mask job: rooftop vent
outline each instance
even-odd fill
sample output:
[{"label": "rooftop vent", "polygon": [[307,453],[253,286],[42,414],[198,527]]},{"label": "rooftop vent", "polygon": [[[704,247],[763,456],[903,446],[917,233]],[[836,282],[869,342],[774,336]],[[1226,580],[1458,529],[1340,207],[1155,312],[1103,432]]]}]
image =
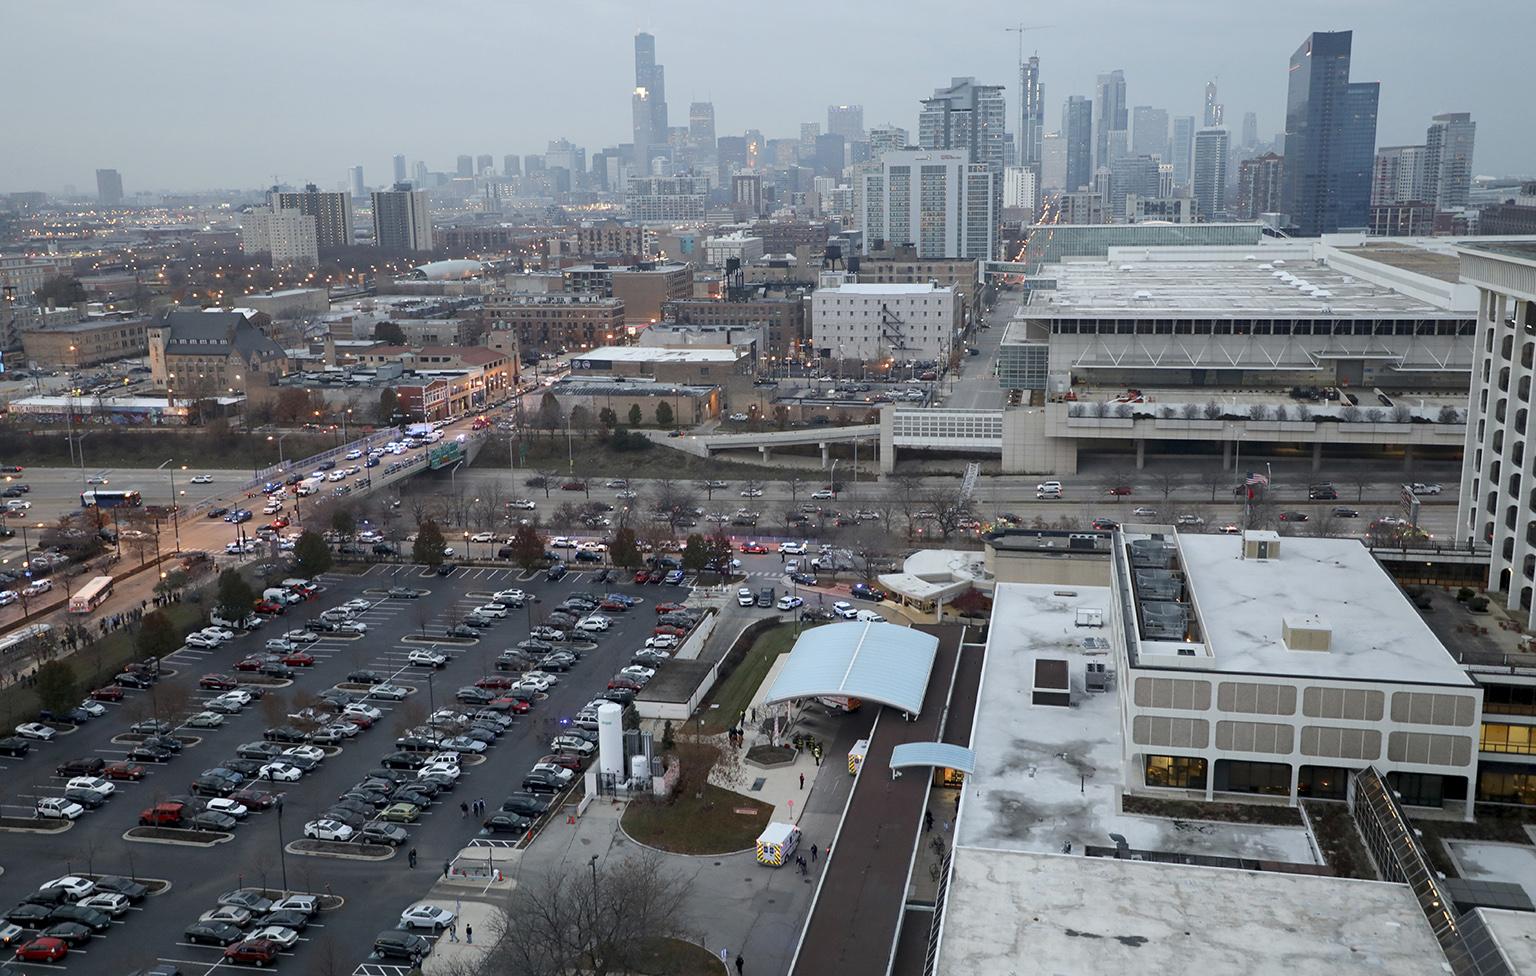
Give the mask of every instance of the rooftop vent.
[{"label": "rooftop vent", "polygon": [[1265,530],[1249,530],[1243,534],[1243,558],[1264,560],[1280,558],[1280,535],[1276,532]]},{"label": "rooftop vent", "polygon": [[1184,641],[1188,622],[1187,609],[1183,604],[1164,602],[1142,602],[1140,606],[1142,617],[1142,635],[1149,640],[1175,641]]},{"label": "rooftop vent", "polygon": [[1282,621],[1282,639],[1289,650],[1327,653],[1331,651],[1331,627],[1315,615],[1286,615]]},{"label": "rooftop vent", "polygon": [[1134,294],[1134,299],[1138,301],[1144,301],[1149,300],[1153,297],[1151,291],[1147,290],[1137,290]]}]

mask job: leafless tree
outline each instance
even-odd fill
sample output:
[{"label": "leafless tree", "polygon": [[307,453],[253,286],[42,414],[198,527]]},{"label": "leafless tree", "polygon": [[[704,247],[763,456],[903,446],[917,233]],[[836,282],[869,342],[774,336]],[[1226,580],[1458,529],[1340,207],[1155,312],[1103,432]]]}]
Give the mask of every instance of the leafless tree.
[{"label": "leafless tree", "polygon": [[664,515],[669,527],[675,534],[682,522],[693,518],[693,510],[698,507],[696,496],[686,483],[669,479],[660,479],[654,485],[651,495],[652,509],[659,515]]},{"label": "leafless tree", "polygon": [[1210,490],[1210,501],[1214,504],[1217,500],[1217,491],[1230,485],[1232,476],[1225,469],[1203,468],[1199,475],[1199,483]]},{"label": "leafless tree", "polygon": [[1357,503],[1363,502],[1363,491],[1375,481],[1376,472],[1370,465],[1358,464],[1349,468],[1345,477],[1346,482],[1355,488],[1357,492]]},{"label": "leafless tree", "polygon": [[1176,469],[1159,469],[1143,473],[1151,488],[1160,493],[1165,507],[1167,506],[1171,495],[1185,484],[1185,480],[1182,474]]},{"label": "leafless tree", "polygon": [[924,488],[921,478],[909,473],[898,474],[892,479],[887,493],[901,513],[905,522],[906,536],[909,542],[914,535],[917,522],[917,513],[923,509],[923,494]]}]

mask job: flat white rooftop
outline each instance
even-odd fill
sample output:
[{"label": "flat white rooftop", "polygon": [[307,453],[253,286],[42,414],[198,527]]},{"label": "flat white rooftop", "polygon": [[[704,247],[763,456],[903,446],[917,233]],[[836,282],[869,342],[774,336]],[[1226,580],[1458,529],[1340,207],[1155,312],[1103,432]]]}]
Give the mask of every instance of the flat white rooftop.
[{"label": "flat white rooftop", "polygon": [[1043,267],[1039,277],[1055,280],[1055,289],[1034,290],[1015,318],[1162,317],[1282,319],[1375,317],[1444,319],[1466,319],[1468,314],[1449,311],[1312,260],[1263,260],[1261,251],[1251,260],[1200,260],[1110,261],[1100,258],[1072,259]]},{"label": "flat white rooftop", "polygon": [[814,295],[926,295],[941,292],[953,292],[953,286],[939,286],[926,282],[924,283],[846,283],[831,287],[815,289]]},{"label": "flat white rooftop", "polygon": [[1523,976],[1536,976],[1536,913],[1498,909],[1479,908],[1477,910],[1512,970]]},{"label": "flat white rooftop", "polygon": [[646,346],[597,347],[574,355],[572,359],[640,363],[736,363],[742,356],[734,349],[716,348]]},{"label": "flat white rooftop", "polygon": [[[1242,559],[1239,536],[1178,534],[1178,547],[1204,636],[1215,655],[1202,661],[1196,668],[1231,673],[1364,680],[1468,687],[1473,683],[1368,550],[1357,540],[1290,536],[1280,539],[1278,559]],[[1286,616],[1316,617],[1332,632],[1329,651],[1290,650],[1282,639],[1283,621]]]},{"label": "flat white rooftop", "polygon": [[[1198,830],[1182,830],[1172,821],[1120,813],[1122,746],[1117,684],[1103,693],[1087,693],[1083,676],[1088,663],[1112,664],[1109,626],[1079,626],[1079,610],[1098,610],[1107,619],[1113,595],[1108,587],[999,583],[996,588],[985,662],[971,737],[978,767],[967,783],[960,810],[955,844],[987,849],[1059,854],[1069,843],[1076,854],[1088,845],[1113,846],[1110,833],[1123,834],[1133,849],[1312,864],[1317,862],[1303,828],[1207,823]],[[1067,661],[1072,707],[1030,704],[1037,657]]]},{"label": "flat white rooftop", "polygon": [[942,976],[1031,972],[1056,976],[1188,976],[1339,976],[1343,974],[1390,974],[1394,976],[1444,976],[1444,957],[1407,886],[1265,872],[1013,852],[957,847],[945,910],[937,971]]}]

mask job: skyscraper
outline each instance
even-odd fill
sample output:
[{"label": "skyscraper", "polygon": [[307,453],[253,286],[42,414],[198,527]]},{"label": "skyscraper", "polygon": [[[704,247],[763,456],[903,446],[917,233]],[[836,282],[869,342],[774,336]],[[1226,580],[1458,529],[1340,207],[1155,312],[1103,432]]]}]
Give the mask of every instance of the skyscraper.
[{"label": "skyscraper", "polygon": [[[1111,164],[1115,155],[1110,144],[1117,139],[1110,134],[1116,132],[1125,133],[1128,128],[1128,114],[1126,100],[1126,85],[1123,70],[1116,69],[1108,73],[1098,75],[1096,87],[1094,111],[1094,167],[1105,167]],[[1116,147],[1123,153],[1125,145],[1121,143]]]},{"label": "skyscraper", "polygon": [[881,159],[880,168],[861,174],[863,186],[860,222],[866,252],[878,242],[913,245],[919,257],[992,258],[1001,196],[1001,173],[984,164],[971,162],[968,149],[947,150],[908,150],[888,152]]},{"label": "skyscraper", "polygon": [[1172,129],[1172,137],[1170,145],[1170,161],[1173,166],[1173,181],[1178,186],[1187,186],[1190,180],[1190,175],[1195,127],[1195,120],[1193,116],[1181,116],[1173,118]]},{"label": "skyscraper", "polygon": [[841,177],[844,167],[846,155],[846,141],[840,133],[822,133],[815,137],[812,157],[817,175],[832,177]]},{"label": "skyscraper", "polygon": [[362,198],[367,195],[366,184],[365,184],[363,167],[360,165],[356,165],[349,170],[351,191],[354,198]]},{"label": "skyscraper", "polygon": [[690,106],[689,124],[690,140],[695,150],[713,154],[716,148],[715,111],[712,102],[693,102]]},{"label": "skyscraper", "polygon": [[1131,155],[1154,155],[1166,162],[1171,161],[1169,157],[1169,118],[1166,110],[1147,106],[1136,106],[1132,112],[1133,124],[1132,138],[1130,149]]},{"label": "skyscraper", "polygon": [[492,154],[480,154],[476,156],[475,167],[475,175],[488,175],[492,173],[494,169],[494,159]]},{"label": "skyscraper", "polygon": [[503,166],[502,175],[505,177],[516,177],[521,175],[521,161],[519,156],[515,154],[508,154],[503,156]]},{"label": "skyscraper", "polygon": [[1126,206],[1126,196],[1131,193],[1141,199],[1154,199],[1161,196],[1161,162],[1159,156],[1147,154],[1137,155],[1125,154],[1113,161],[1108,168],[1110,178],[1108,200],[1110,214],[1116,218],[1123,218],[1127,215]]},{"label": "skyscraper", "polygon": [[1213,80],[1205,84],[1204,95],[1204,118],[1203,125],[1208,128],[1220,124],[1220,112],[1217,100],[1217,83]]},{"label": "skyscraper", "polygon": [[1061,134],[1066,141],[1066,158],[1065,185],[1061,188],[1068,192],[1075,192],[1091,182],[1093,170],[1092,158],[1093,148],[1093,103],[1086,96],[1074,95],[1068,98],[1063,109]]},{"label": "skyscraper", "polygon": [[122,182],[120,174],[116,169],[97,169],[96,174],[98,193],[98,201],[102,206],[111,207],[120,205],[124,197]]},{"label": "skyscraper", "polygon": [[472,177],[474,174],[474,161],[472,156],[468,154],[461,154],[457,157],[456,164],[456,174],[460,177]]},{"label": "skyscraper", "polygon": [[410,183],[396,183],[389,191],[375,191],[372,196],[375,245],[382,250],[393,252],[421,252],[433,250],[433,238],[427,190],[413,190]]},{"label": "skyscraper", "polygon": [[910,144],[910,134],[908,130],[888,124],[872,128],[869,132],[870,151],[873,158],[877,159],[885,152],[907,148]]},{"label": "skyscraper", "polygon": [[406,157],[402,154],[396,154],[392,157],[393,171],[393,177],[395,182],[404,182],[407,178],[407,164]]},{"label": "skyscraper", "polygon": [[1021,63],[1020,94],[1020,105],[1021,111],[1018,158],[1021,165],[1035,167],[1038,176],[1042,155],[1042,142],[1044,134],[1044,107],[1043,88],[1039,80],[1039,56],[1032,56]]},{"label": "skyscraper", "polygon": [[[275,209],[294,209],[314,219],[314,234],[318,253],[327,253],[350,246],[354,243],[353,228],[353,204],[351,195],[341,192],[320,192],[316,184],[307,184],[303,192],[274,192],[269,195],[269,203]],[[396,160],[403,169],[404,158],[397,156]]]},{"label": "skyscraper", "polygon": [[828,105],[827,112],[826,133],[841,135],[846,142],[864,141],[865,137],[862,105],[850,104],[842,105]]},{"label": "skyscraper", "polygon": [[1242,126],[1242,140],[1241,145],[1245,147],[1255,147],[1258,143],[1258,133],[1257,116],[1254,111],[1244,112]]},{"label": "skyscraper", "polygon": [[1371,183],[1371,205],[1382,206],[1413,202],[1427,202],[1433,198],[1426,192],[1425,169],[1426,146],[1420,145],[1382,147],[1375,153]]},{"label": "skyscraper", "polygon": [[1352,32],[1317,32],[1308,36],[1290,59],[1284,153],[1285,175],[1284,210],[1301,236],[1313,236],[1368,225],[1379,91],[1379,83],[1349,82]]},{"label": "skyscraper", "polygon": [[1049,132],[1042,135],[1041,144],[1040,177],[1039,185],[1042,190],[1062,191],[1065,186],[1067,177],[1067,141],[1061,132]]},{"label": "skyscraper", "polygon": [[1239,165],[1239,169],[1236,218],[1251,220],[1264,213],[1278,212],[1282,201],[1284,159],[1278,154],[1271,152],[1255,158],[1245,159]]},{"label": "skyscraper", "polygon": [[1213,127],[1200,129],[1195,135],[1192,182],[1192,196],[1196,202],[1198,219],[1206,223],[1225,217],[1226,176],[1229,147],[1229,134],[1225,128]]},{"label": "skyscraper", "polygon": [[956,77],[948,88],[935,89],[933,96],[923,100],[919,120],[919,145],[925,149],[968,149],[972,161],[993,167],[1000,173],[1007,160],[1006,109],[1002,86],[976,84],[974,77]]},{"label": "skyscraper", "polygon": [[1434,203],[1440,212],[1468,206],[1476,123],[1471,120],[1469,112],[1435,114],[1426,134],[1424,173],[1425,201]]},{"label": "skyscraper", "polygon": [[668,113],[665,97],[664,67],[656,62],[655,39],[650,33],[641,32],[636,34],[634,42],[635,85],[632,102],[635,156],[638,171],[647,172],[649,157],[653,147],[667,143]]}]

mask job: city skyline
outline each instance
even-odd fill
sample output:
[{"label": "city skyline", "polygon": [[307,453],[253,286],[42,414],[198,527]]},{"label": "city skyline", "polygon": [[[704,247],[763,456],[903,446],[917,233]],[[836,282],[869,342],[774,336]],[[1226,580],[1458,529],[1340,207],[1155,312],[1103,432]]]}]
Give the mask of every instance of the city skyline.
[{"label": "city skyline", "polygon": [[[338,2],[320,11],[279,2],[274,16],[303,13],[312,30],[290,39],[289,69],[257,85],[221,84],[222,66],[249,18],[166,0],[143,6],[137,21],[100,16],[94,5],[16,9],[10,15],[18,36],[69,36],[79,59],[99,66],[90,76],[114,78],[111,98],[61,78],[53,104],[71,105],[71,126],[41,102],[20,104],[10,120],[14,131],[38,134],[0,147],[0,191],[90,187],[96,168],[118,169],[128,197],[145,190],[264,186],[274,181],[333,189],[361,162],[372,186],[383,186],[396,152],[450,172],[459,153],[527,154],[562,136],[592,152],[629,140],[635,33],[656,35],[659,60],[669,65],[669,103],[714,102],[719,135],[757,128],[770,137],[793,135],[803,121],[824,121],[827,103],[862,104],[868,129],[891,123],[915,131],[921,99],[953,76],[1004,87],[1011,127],[1017,118],[1018,44],[999,10],[979,2],[960,2],[943,24],[912,32],[905,18],[870,19],[858,10],[826,9],[795,0],[776,12],[790,20],[802,6],[826,28],[795,37],[803,59],[825,69],[785,72],[768,98],[762,85],[735,83],[742,54],[733,26],[686,10],[644,11],[601,0],[575,16],[556,9],[532,23],[496,5],[464,4],[482,29],[467,41],[461,16],[421,17],[416,6]],[[1426,0],[1340,12],[1320,2],[1301,2],[1261,17],[1204,3],[1177,4],[1147,26],[1143,44],[1104,44],[1092,33],[1061,25],[1026,35],[1025,54],[1039,53],[1048,132],[1060,128],[1059,108],[1070,94],[1093,96],[1097,75],[1124,69],[1130,104],[1162,107],[1173,117],[1201,114],[1204,84],[1217,78],[1229,128],[1252,110],[1264,141],[1283,129],[1287,59],[1299,39],[1316,30],[1354,30],[1354,76],[1382,82],[1378,145],[1415,142],[1432,114],[1467,111],[1479,121],[1476,174],[1513,175],[1535,171],[1536,147],[1516,91],[1499,73],[1517,61],[1521,22],[1536,22],[1536,11],[1510,0],[1485,4],[1475,17],[1502,28],[1486,37],[1467,24],[1466,39],[1414,28],[1433,10]],[[127,106],[166,96],[166,73],[146,67],[171,59],[200,80],[177,93],[188,116],[232,120],[242,143],[233,153],[203,125],[147,127]],[[491,99],[505,109],[488,113],[486,94],[520,78],[555,78],[576,29],[583,31],[581,83],[538,99]],[[398,84],[386,69],[408,50],[413,57],[456,54],[455,82]],[[23,76],[48,74],[44,45],[21,45],[14,62]],[[323,93],[337,100],[338,110],[291,112]],[[1164,37],[1184,43],[1186,56],[1168,58]],[[350,40],[320,57],[318,45],[329,36]],[[1201,39],[1241,36],[1244,44],[1224,47]],[[1454,71],[1424,72],[1430,63],[1455,63]],[[900,77],[874,69],[901,62]],[[409,10],[410,31],[392,29]],[[520,68],[510,76],[504,69],[507,56]],[[995,44],[983,41],[995,19]],[[849,55],[848,37],[864,38]]]}]

